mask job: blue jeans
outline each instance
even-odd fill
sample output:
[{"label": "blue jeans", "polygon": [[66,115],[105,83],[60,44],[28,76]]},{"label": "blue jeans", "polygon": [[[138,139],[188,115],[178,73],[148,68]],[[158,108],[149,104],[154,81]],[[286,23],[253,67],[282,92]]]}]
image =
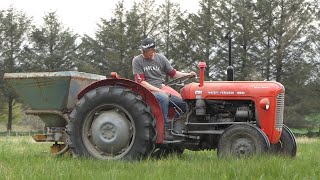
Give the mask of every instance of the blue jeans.
[{"label": "blue jeans", "polygon": [[168,120],[168,111],[169,107],[175,107],[174,103],[175,104],[184,112],[186,112],[187,105],[186,104],[182,99],[176,96],[172,95],[171,94],[169,98],[169,96],[161,92],[153,92],[153,93],[158,101],[162,111],[164,119],[164,124],[165,128],[167,128],[169,127]]}]

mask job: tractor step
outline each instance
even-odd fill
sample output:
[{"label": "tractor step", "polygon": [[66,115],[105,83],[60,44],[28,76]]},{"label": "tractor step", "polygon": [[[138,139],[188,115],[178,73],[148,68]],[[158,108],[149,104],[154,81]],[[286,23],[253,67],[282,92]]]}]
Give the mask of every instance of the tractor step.
[{"label": "tractor step", "polygon": [[194,136],[190,135],[182,134],[172,131],[171,130],[172,135],[182,138],[196,139],[197,140],[201,138],[198,136]]},{"label": "tractor step", "polygon": [[193,125],[197,126],[202,125],[206,126],[211,125],[227,125],[240,124],[244,124],[244,122],[214,122],[212,123],[186,123],[187,127],[189,125]]},{"label": "tractor step", "polygon": [[182,140],[174,140],[172,141],[164,141],[164,144],[172,144],[181,143],[184,141]]},{"label": "tractor step", "polygon": [[223,130],[208,130],[206,131],[187,131],[184,133],[189,134],[221,134],[225,131]]}]

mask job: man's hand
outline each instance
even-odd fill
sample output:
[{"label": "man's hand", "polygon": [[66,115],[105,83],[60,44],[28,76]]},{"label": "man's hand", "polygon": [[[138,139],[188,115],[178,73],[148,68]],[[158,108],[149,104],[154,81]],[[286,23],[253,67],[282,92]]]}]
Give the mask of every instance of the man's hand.
[{"label": "man's hand", "polygon": [[197,75],[194,71],[190,71],[192,72],[189,72],[189,75],[193,75],[196,76]]}]

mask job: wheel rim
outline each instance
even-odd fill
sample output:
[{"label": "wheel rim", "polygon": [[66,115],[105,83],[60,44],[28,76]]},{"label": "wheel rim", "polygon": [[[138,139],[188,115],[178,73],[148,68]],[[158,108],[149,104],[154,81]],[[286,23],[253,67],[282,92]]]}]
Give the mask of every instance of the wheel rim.
[{"label": "wheel rim", "polygon": [[128,153],[132,147],[135,139],[136,129],[130,113],[120,106],[115,104],[104,104],[92,110],[88,114],[85,118],[82,133],[83,140],[86,148],[90,154],[99,159],[120,159]]},{"label": "wheel rim", "polygon": [[219,140],[217,152],[219,157],[245,157],[250,156],[256,154],[261,154],[265,153],[269,150],[270,146],[268,139],[262,131],[256,127],[252,125],[248,124],[240,124],[234,125],[229,127],[222,135]]},{"label": "wheel rim", "polygon": [[231,154],[233,154],[239,157],[244,156],[246,156],[254,154],[256,151],[256,145],[252,139],[243,137],[238,137],[240,138],[235,138],[232,142],[230,149],[231,150]]}]

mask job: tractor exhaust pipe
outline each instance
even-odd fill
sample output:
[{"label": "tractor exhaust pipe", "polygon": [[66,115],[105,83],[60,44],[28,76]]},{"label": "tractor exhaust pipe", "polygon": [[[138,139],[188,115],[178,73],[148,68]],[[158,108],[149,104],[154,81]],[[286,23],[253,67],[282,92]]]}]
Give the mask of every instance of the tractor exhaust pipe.
[{"label": "tractor exhaust pipe", "polygon": [[200,61],[202,62],[199,62],[198,67],[200,68],[200,72],[199,75],[200,73],[200,78],[199,87],[202,87],[204,85],[204,81],[205,77],[204,79],[204,73],[205,69],[207,66],[205,62],[204,61]]},{"label": "tractor exhaust pipe", "polygon": [[227,68],[227,81],[234,81],[234,69],[232,63],[232,54],[231,50],[232,42],[231,32],[229,31],[225,37],[225,39],[228,39],[229,43],[229,66]]}]

